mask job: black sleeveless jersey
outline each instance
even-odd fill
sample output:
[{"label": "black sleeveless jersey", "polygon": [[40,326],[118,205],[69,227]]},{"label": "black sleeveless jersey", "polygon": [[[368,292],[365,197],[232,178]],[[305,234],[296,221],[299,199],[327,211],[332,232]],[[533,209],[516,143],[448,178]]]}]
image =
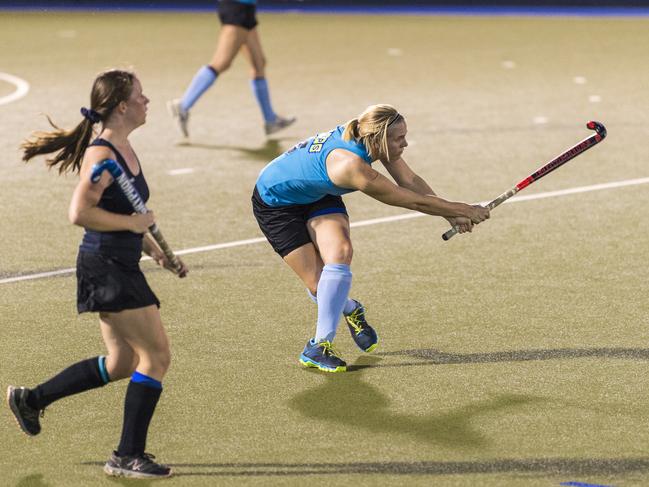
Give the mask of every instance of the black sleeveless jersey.
[{"label": "black sleeveless jersey", "polygon": [[[107,231],[103,232],[86,229],[80,247],[82,251],[123,258],[132,261],[139,261],[142,251],[142,235],[128,231]],[[115,180],[104,191],[97,206],[107,211],[120,214],[133,214],[134,210],[131,204]],[[106,140],[99,138],[93,141],[89,146],[104,146],[110,148],[114,153],[119,164],[142,198],[146,202],[149,197],[149,189],[143,174],[141,166],[137,177],[133,175],[124,158],[114,146]]]}]

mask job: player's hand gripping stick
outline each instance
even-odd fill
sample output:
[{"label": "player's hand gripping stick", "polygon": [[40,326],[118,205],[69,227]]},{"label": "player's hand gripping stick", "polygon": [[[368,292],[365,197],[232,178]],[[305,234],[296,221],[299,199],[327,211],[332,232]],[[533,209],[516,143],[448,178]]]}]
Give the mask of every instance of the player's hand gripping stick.
[{"label": "player's hand gripping stick", "polygon": [[[549,162],[489,203],[486,207],[491,210],[513,196],[521,190],[556,169],[600,142],[606,137],[607,133],[606,129],[603,124],[596,121],[591,121],[586,124],[587,128],[596,132],[595,134],[583,140],[567,150]],[[458,227],[453,227],[442,235],[443,240],[448,240],[454,236],[458,231]]]},{"label": "player's hand gripping stick", "polygon": [[[119,163],[111,159],[106,159],[93,167],[90,179],[92,183],[97,183],[100,179],[103,172],[108,171],[114,179],[137,213],[147,213],[148,211],[143,200],[138,192],[126,175]],[[177,273],[181,271],[182,267],[179,261],[167,243],[156,223],[154,223],[149,227],[149,231],[152,235]]]}]

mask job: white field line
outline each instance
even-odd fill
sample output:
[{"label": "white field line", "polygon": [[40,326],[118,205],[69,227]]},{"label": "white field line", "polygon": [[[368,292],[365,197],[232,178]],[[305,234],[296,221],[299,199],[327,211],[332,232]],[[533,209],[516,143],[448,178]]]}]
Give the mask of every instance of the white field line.
[{"label": "white field line", "polygon": [[16,86],[16,90],[8,95],[0,98],[0,105],[4,105],[10,103],[19,99],[25,96],[28,92],[31,86],[24,80],[15,76],[6,73],[0,72],[0,79]]},{"label": "white field line", "polygon": [[188,174],[195,172],[193,168],[182,168],[178,169],[175,169],[167,171],[169,175],[174,176]]},{"label": "white field line", "polygon": [[[649,183],[649,177],[571,188],[560,190],[513,197],[505,202],[507,204],[588,192],[645,184]],[[176,251],[177,256],[249,245],[267,241],[264,237],[254,238],[191,248]],[[5,284],[22,281],[32,280],[75,273],[75,268],[68,268],[53,271],[30,274],[0,279],[0,284]],[[359,227],[404,220],[428,215],[417,212],[409,212],[403,214],[392,216],[359,221],[351,223],[351,227]],[[145,257],[141,260],[150,260],[150,257]],[[487,204],[488,200],[480,203]]]}]

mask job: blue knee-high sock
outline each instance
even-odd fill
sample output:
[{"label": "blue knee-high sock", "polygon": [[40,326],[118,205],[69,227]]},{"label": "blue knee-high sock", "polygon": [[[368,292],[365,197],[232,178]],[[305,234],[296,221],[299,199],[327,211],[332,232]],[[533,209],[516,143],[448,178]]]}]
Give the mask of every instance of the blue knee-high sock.
[{"label": "blue knee-high sock", "polygon": [[[358,302],[348,297],[343,309],[343,314],[349,314],[353,311],[359,306]],[[317,297],[307,288],[306,290],[309,297],[316,305],[318,302]]]},{"label": "blue knee-high sock", "polygon": [[218,73],[215,69],[208,65],[207,65],[200,68],[195,75],[181,100],[181,109],[184,111],[188,111],[202,95],[214,82],[217,79]]},{"label": "blue knee-high sock", "polygon": [[271,105],[268,85],[265,78],[256,78],[251,80],[251,87],[254,94],[261,109],[265,122],[274,122],[277,117]]},{"label": "blue knee-high sock", "polygon": [[351,287],[352,275],[349,265],[343,264],[328,264],[323,267],[317,289],[318,317],[315,340],[317,342],[323,340],[333,341],[341,314],[348,298],[348,294]]}]

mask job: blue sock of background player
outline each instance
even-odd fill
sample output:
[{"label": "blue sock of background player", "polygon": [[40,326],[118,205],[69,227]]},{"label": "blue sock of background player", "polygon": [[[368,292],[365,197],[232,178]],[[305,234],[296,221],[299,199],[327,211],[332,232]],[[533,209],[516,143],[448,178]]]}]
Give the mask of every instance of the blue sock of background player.
[{"label": "blue sock of background player", "polygon": [[[188,112],[196,102],[212,85],[218,77],[218,72],[212,67],[207,65],[200,68],[192,80],[185,93],[180,101],[180,108],[182,112]],[[251,80],[251,88],[260,107],[263,116],[266,123],[273,123],[277,118],[270,101],[270,97],[267,80],[264,78],[256,78]]]},{"label": "blue sock of background player", "polygon": [[215,52],[210,62],[198,70],[182,98],[169,102],[168,107],[178,123],[179,128],[184,137],[188,137],[188,125],[189,111],[196,102],[229,67],[240,50],[244,52],[250,64],[252,77],[251,88],[260,107],[264,120],[264,127],[266,134],[271,134],[292,124],[296,118],[284,118],[277,115],[271,106],[268,84],[265,77],[265,67],[266,61],[257,31],[256,6],[256,0],[238,0],[219,3],[219,17],[222,24]]}]

